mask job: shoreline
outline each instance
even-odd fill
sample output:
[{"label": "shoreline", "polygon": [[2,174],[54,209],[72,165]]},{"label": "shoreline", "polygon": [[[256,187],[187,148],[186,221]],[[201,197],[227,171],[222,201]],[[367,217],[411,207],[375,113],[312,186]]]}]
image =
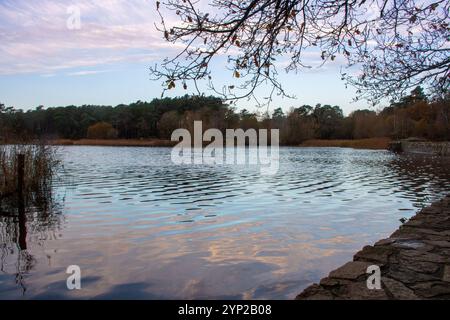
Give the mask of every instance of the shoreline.
[{"label": "shoreline", "polygon": [[56,146],[99,146],[122,147],[171,147],[175,146],[179,142],[174,142],[169,140],[157,139],[99,139],[81,139],[77,140],[67,139],[59,139],[55,140],[51,140],[49,144]]},{"label": "shoreline", "polygon": [[[300,300],[406,300],[429,299],[450,299],[450,194],[440,200],[421,210],[414,216],[396,230],[389,238],[378,241],[372,246],[366,246],[354,255],[353,261],[349,262],[333,271],[318,284],[314,284],[306,288],[295,299]],[[367,283],[368,277],[367,268],[374,265],[379,266],[381,271],[381,289],[367,289]]]},{"label": "shoreline", "polygon": [[389,138],[369,138],[365,139],[338,139],[334,140],[314,139],[304,141],[299,147],[334,147],[347,148],[360,149],[383,150],[388,150],[390,142],[393,141]]},{"label": "shoreline", "polygon": [[[168,140],[158,139],[113,139],[109,140],[103,139],[82,139],[78,140],[66,139],[58,139],[49,141],[51,145],[62,146],[110,146],[121,147],[119,146],[128,147],[174,147],[178,142]],[[299,145],[282,145],[280,146],[293,147],[328,147],[351,148],[358,149],[381,150],[387,150],[391,139],[387,138],[371,138],[367,139],[341,140],[323,140],[319,139],[307,140]]]}]

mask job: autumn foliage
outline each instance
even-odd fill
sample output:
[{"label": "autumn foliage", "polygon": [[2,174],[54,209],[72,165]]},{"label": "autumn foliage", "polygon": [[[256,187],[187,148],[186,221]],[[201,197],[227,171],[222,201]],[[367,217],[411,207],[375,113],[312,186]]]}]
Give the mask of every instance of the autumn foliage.
[{"label": "autumn foliage", "polygon": [[117,139],[161,139],[170,140],[172,132],[179,128],[184,128],[193,133],[194,121],[202,121],[203,131],[214,127],[225,133],[225,129],[280,129],[280,144],[285,145],[298,145],[307,140],[314,139],[330,140],[337,139],[361,139],[385,137],[396,139],[412,137],[420,137],[432,140],[450,140],[450,108],[449,97],[433,98],[427,97],[421,88],[417,87],[408,95],[382,109],[376,110],[372,108],[356,110],[346,116],[340,107],[335,105],[318,104],[314,106],[306,105],[295,106],[285,109],[275,107],[270,110],[257,109],[253,111],[242,109],[238,110],[216,97],[187,96],[175,98],[154,99],[150,102],[138,102],[127,105],[119,105],[115,107],[101,106],[62,107],[45,109],[39,108],[25,112],[4,107],[0,115],[0,139],[12,140],[20,134],[35,137],[43,136],[55,139],[69,139],[76,140],[88,138],[92,140]]},{"label": "autumn foliage", "polygon": [[111,124],[104,122],[99,122],[89,127],[87,131],[87,137],[90,139],[113,139],[117,138],[118,132]]}]

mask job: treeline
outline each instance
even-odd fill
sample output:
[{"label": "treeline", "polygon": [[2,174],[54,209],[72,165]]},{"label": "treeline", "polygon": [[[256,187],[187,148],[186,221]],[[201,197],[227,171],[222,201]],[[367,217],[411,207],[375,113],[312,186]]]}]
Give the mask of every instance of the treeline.
[{"label": "treeline", "polygon": [[450,140],[450,95],[436,99],[430,100],[424,93],[422,87],[417,87],[408,95],[402,98],[399,102],[393,103],[379,111],[367,109],[353,111],[349,116],[344,117],[341,110],[338,106],[322,105],[318,104],[314,107],[306,105],[297,108],[293,108],[285,115],[281,109],[276,109],[270,121],[273,126],[281,129],[281,139],[284,144],[298,144],[307,139],[358,139],[384,137],[395,139],[401,139],[411,137],[417,137],[432,140]]},{"label": "treeline", "polygon": [[150,102],[139,101],[130,105],[106,106],[87,105],[79,107],[73,106],[44,109],[42,106],[26,112],[0,104],[0,137],[4,140],[20,137],[39,137],[71,139],[93,138],[98,139],[131,139],[152,138],[169,139],[173,131],[178,128],[193,130],[193,121],[198,120],[203,121],[203,129],[217,128],[223,131],[228,128],[280,129],[280,143],[286,145],[297,145],[308,139],[357,139],[379,137],[403,138],[412,137],[420,137],[433,140],[450,140],[450,101],[448,97],[430,101],[419,86],[400,101],[377,112],[367,109],[354,111],[348,116],[344,116],[341,107],[318,104],[314,106],[305,105],[291,109],[286,113],[279,107],[271,113],[252,113],[245,109],[239,112],[216,97],[187,96],[175,98],[154,99]]}]

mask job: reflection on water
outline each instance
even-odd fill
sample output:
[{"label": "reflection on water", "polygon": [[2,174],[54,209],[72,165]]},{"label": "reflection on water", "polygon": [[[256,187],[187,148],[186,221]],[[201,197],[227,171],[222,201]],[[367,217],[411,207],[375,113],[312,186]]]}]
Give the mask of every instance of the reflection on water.
[{"label": "reflection on water", "polygon": [[[398,227],[400,218],[411,216],[421,207],[449,192],[450,168],[448,159],[396,155],[386,152],[328,148],[280,148],[280,169],[275,176],[261,176],[257,166],[201,166],[195,165],[177,166],[170,163],[170,149],[158,148],[69,147],[61,149],[64,159],[64,171],[53,192],[59,206],[26,208],[25,212],[1,213],[0,218],[0,243],[1,249],[0,298],[36,298],[41,299],[90,298],[121,299],[222,298],[239,299],[292,298],[311,282],[317,281],[332,269],[347,261],[363,246],[389,235]],[[66,268],[70,265],[80,265],[82,273],[82,291],[68,291],[66,287]]]},{"label": "reflection on water", "polygon": [[[37,245],[42,247],[46,239],[57,238],[55,234],[60,227],[61,221],[63,218],[58,209],[58,204],[53,204],[51,196],[46,195],[38,199],[33,199],[33,204],[26,205],[23,200],[17,201],[16,208],[11,208],[11,202],[6,205],[1,203],[0,212],[0,292],[19,291],[22,296],[26,296],[27,290],[27,279],[32,272],[36,264],[36,260],[33,253],[29,249],[28,243],[31,242],[33,247]],[[51,255],[47,255],[47,259],[51,259]]]}]

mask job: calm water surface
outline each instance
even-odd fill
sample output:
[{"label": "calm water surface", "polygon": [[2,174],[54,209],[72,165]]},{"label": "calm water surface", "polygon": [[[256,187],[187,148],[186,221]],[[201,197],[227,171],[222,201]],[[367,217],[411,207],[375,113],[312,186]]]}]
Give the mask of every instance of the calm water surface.
[{"label": "calm water surface", "polygon": [[[255,299],[289,299],[333,269],[349,260],[357,250],[391,234],[400,225],[399,218],[412,216],[417,210],[450,191],[450,160],[392,154],[387,152],[332,148],[280,148],[280,169],[275,176],[262,176],[257,166],[177,166],[170,162],[170,148],[63,147],[59,149],[65,165],[55,186],[53,206],[45,208],[28,208],[24,220],[12,212],[0,214],[0,299],[67,299],[71,298],[142,299],[206,298]],[[82,272],[82,291],[68,291],[66,285],[68,265],[79,265]]]}]

